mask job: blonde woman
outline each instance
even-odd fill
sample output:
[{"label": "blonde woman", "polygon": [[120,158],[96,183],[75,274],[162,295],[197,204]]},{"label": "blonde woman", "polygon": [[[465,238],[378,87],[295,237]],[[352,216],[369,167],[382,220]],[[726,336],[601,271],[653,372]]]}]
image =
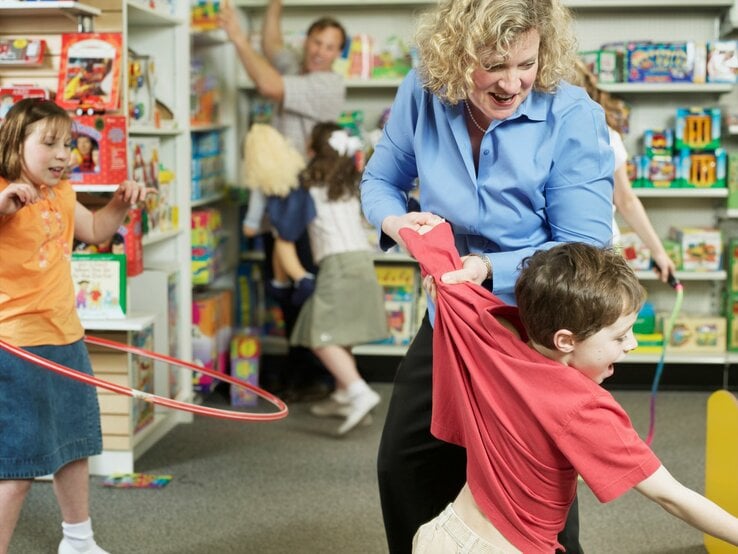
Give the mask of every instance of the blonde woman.
[{"label": "blonde woman", "polygon": [[[453,228],[456,245],[463,257],[463,269],[445,274],[444,282],[474,281],[491,289],[503,301],[514,304],[514,285],[521,261],[536,251],[574,240],[602,246],[611,242],[613,156],[603,111],[582,89],[564,81],[572,76],[576,53],[570,12],[557,0],[443,0],[421,19],[416,37],[420,62],[400,86],[381,139],[369,161],[361,185],[363,209],[368,220],[381,231],[380,245],[404,244],[398,230],[447,220]],[[443,391],[432,388],[432,327],[427,317],[398,369],[379,451],[378,466],[381,503],[391,553],[410,552],[415,531],[445,508],[457,496],[467,477],[465,449],[435,439],[430,432],[431,410],[444,409]],[[578,553],[578,511],[575,503],[559,540],[568,553]],[[420,183],[420,212],[406,213],[407,196],[417,178]]]}]

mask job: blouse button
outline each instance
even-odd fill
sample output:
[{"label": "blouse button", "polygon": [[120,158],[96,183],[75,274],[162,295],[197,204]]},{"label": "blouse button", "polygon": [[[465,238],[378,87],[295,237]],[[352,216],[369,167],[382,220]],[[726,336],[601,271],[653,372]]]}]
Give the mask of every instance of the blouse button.
[{"label": "blouse button", "polygon": [[489,155],[490,151],[487,149],[486,148],[483,152],[483,154],[486,155],[484,156]]}]

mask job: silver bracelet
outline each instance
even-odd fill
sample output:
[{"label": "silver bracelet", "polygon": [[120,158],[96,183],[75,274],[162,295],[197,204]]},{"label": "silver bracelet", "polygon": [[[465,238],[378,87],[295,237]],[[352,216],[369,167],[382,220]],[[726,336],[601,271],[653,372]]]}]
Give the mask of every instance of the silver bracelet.
[{"label": "silver bracelet", "polygon": [[486,267],[487,271],[486,275],[485,280],[492,280],[493,270],[491,262],[488,256],[478,253],[470,253],[467,255],[477,257],[481,259],[484,263]]}]

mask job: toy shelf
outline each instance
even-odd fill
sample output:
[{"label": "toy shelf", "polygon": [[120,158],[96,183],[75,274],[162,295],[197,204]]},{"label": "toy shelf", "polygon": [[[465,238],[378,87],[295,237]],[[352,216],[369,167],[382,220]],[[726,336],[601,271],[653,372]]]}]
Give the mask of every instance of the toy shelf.
[{"label": "toy shelf", "polygon": [[186,22],[180,17],[177,17],[165,12],[152,9],[139,2],[129,0],[125,3],[128,11],[128,23],[133,26],[142,27],[180,26]]},{"label": "toy shelf", "polygon": [[683,93],[687,94],[708,93],[722,94],[732,91],[734,85],[727,83],[610,83],[604,84],[600,83],[597,87],[606,92],[624,94],[649,93]]},{"label": "toy shelf", "polygon": [[[677,271],[675,277],[681,281],[723,281],[727,279],[727,273],[724,269],[717,271]],[[658,278],[653,271],[648,270],[646,271],[636,271],[636,275],[640,280],[656,281]]]},{"label": "toy shelf", "polygon": [[726,198],[728,195],[728,188],[710,188],[700,189],[678,188],[641,188],[635,187],[633,190],[636,196],[644,198],[683,198],[687,199],[696,198]]},{"label": "toy shelf", "polygon": [[13,16],[37,16],[42,13],[51,15],[58,14],[73,16],[98,16],[102,13],[100,9],[86,4],[72,1],[43,1],[34,2],[14,0],[3,0],[0,4],[0,11],[13,10]]},{"label": "toy shelf", "polygon": [[[656,8],[691,8],[714,9],[727,8],[733,5],[733,0],[564,0],[563,4],[572,9],[581,9],[596,10],[612,8],[649,9]],[[361,1],[353,0],[285,0],[283,3],[284,7],[324,8],[329,7],[352,7],[361,8],[365,6],[430,7],[435,3],[429,0],[365,0]],[[266,0],[236,0],[235,5],[240,7],[257,8],[266,6]]]}]

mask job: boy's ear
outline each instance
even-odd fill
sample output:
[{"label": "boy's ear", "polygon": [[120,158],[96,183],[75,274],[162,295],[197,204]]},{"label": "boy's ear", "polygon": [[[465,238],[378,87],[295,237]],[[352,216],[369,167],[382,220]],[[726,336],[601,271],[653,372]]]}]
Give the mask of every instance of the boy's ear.
[{"label": "boy's ear", "polygon": [[575,343],[574,334],[570,331],[566,329],[560,329],[554,334],[553,341],[555,348],[561,352],[566,353],[571,353],[575,347]]}]

